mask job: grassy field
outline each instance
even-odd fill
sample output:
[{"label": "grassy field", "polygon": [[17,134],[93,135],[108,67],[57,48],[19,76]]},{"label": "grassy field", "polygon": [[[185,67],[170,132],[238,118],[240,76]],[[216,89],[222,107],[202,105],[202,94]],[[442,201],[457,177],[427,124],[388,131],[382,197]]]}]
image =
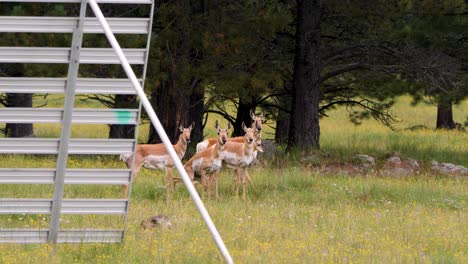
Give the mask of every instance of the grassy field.
[{"label": "grassy field", "polygon": [[[220,196],[218,200],[206,199],[205,204],[236,263],[468,263],[468,186],[466,177],[425,174],[400,178],[381,177],[370,175],[353,177],[333,174],[323,175],[304,167],[298,162],[286,160],[280,164],[273,164],[268,168],[257,167],[250,170],[256,189],[250,188],[246,203],[234,195],[232,171],[223,171],[220,180]],[[26,245],[0,244],[0,263],[217,263],[223,262],[204,224],[184,188],[179,188],[171,201],[166,203],[163,172],[142,170],[134,182],[125,242],[118,244],[57,245],[55,253],[51,245]],[[407,132],[404,128],[420,124],[434,128],[436,107],[423,106],[410,107],[408,98],[402,97],[394,110],[401,120],[397,127],[402,130],[395,133],[370,120],[357,128],[346,121],[346,109],[338,109],[321,122],[321,142],[323,156],[329,159],[346,160],[356,153],[370,154],[381,157],[394,152],[426,162],[432,160],[468,165],[468,138],[466,133],[427,130]],[[122,196],[120,186],[67,186],[65,193],[67,198],[115,198]],[[61,224],[65,228],[94,227],[120,227],[121,217],[91,216],[64,216]],[[37,198],[50,197],[53,190],[45,186],[24,186],[0,185],[1,197],[28,197]],[[47,227],[49,218],[43,215],[0,216],[0,228],[25,227]],[[11,156],[2,156],[1,167],[23,166],[32,167],[55,167],[52,157]],[[123,168],[124,164],[115,157],[100,157],[96,159],[80,156],[71,156],[69,162],[70,167],[90,167]],[[168,215],[174,225],[170,228],[141,229],[140,222],[156,214]],[[108,134],[104,126],[81,126],[74,129],[75,135],[97,137]],[[468,106],[466,102],[454,108],[455,120],[460,121],[466,118]],[[55,137],[56,131],[45,125],[36,131],[39,135]],[[141,141],[146,137],[146,129],[141,129]]]}]

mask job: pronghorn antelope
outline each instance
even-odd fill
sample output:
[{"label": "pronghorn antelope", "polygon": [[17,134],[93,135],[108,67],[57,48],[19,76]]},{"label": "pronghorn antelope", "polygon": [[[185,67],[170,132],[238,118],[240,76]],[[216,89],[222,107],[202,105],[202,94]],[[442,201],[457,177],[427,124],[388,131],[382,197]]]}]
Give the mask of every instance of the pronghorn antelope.
[{"label": "pronghorn antelope", "polygon": [[[251,109],[250,114],[253,122],[252,123],[251,128],[255,129],[256,132],[258,136],[257,135],[258,140],[256,141],[257,143],[257,147],[258,151],[263,152],[263,149],[261,149],[261,136],[262,126],[264,122],[264,115],[263,113],[257,116],[255,114]],[[217,139],[215,138],[209,138],[211,139],[206,139],[203,141],[197,144],[196,149],[197,153],[202,151],[216,144]],[[239,136],[241,137],[228,138],[228,142],[236,142],[240,143],[244,142],[244,136]],[[247,176],[247,180],[252,186],[254,185],[252,180],[248,174]],[[236,181],[239,180],[237,176],[239,174],[238,171],[235,171],[235,177]],[[257,156],[257,149],[254,154],[255,160]]]},{"label": "pronghorn antelope", "polygon": [[[172,175],[174,164],[166,150],[165,146],[162,144],[137,144],[135,152],[135,160],[133,166],[133,175],[136,176],[142,166],[149,169],[157,169],[166,170],[166,196],[169,201],[171,191],[174,187],[174,183],[175,179]],[[173,146],[179,158],[182,159],[186,153],[187,145],[190,141],[191,131],[193,128],[193,124],[186,128],[181,125],[178,129],[182,132],[179,137],[177,143]],[[133,153],[120,154],[120,159],[125,162],[128,168],[132,168],[133,157]],[[124,185],[123,188],[126,196],[128,191],[128,186]]]},{"label": "pronghorn antelope", "polygon": [[[264,115],[263,113],[257,117],[253,111],[250,111],[250,115],[253,121],[251,127],[255,129],[257,133],[259,133],[261,138],[262,123],[263,125],[264,119]],[[216,144],[217,140],[216,138],[209,138],[197,144],[196,149],[197,153],[198,152],[202,151]],[[244,136],[239,136],[241,137],[228,138],[228,142],[232,141],[242,143],[244,140]]]},{"label": "pronghorn antelope", "polygon": [[196,172],[198,174],[201,176],[202,192],[208,191],[209,196],[209,185],[213,180],[208,178],[208,174],[211,178],[216,177],[217,172],[221,169],[222,163],[222,158],[223,158],[221,154],[226,143],[227,139],[228,132],[230,128],[230,124],[229,123],[226,129],[221,129],[216,120],[215,127],[218,131],[218,135],[217,139],[216,144],[202,151],[195,154],[184,166],[189,176],[193,180]]},{"label": "pronghorn antelope", "polygon": [[235,169],[236,173],[236,192],[238,196],[239,191],[239,187],[242,182],[243,188],[243,199],[246,200],[246,183],[249,176],[247,171],[247,167],[253,162],[256,157],[258,151],[263,151],[257,142],[258,142],[260,136],[254,128],[249,128],[242,124],[245,134],[243,143],[235,142],[231,141],[226,143],[222,152],[223,159],[228,167]]}]

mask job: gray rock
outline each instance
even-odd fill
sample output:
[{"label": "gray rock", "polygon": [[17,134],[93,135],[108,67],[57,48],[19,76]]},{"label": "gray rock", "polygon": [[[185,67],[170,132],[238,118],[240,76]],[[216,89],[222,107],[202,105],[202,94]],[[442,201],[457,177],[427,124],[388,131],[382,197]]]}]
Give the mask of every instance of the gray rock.
[{"label": "gray rock", "polygon": [[263,150],[263,152],[258,152],[257,157],[259,159],[269,159],[274,157],[277,156],[283,155],[284,153],[285,152],[281,151],[273,140],[263,139],[262,138],[261,146]]},{"label": "gray rock", "polygon": [[431,169],[440,173],[445,174],[453,174],[468,175],[468,168],[465,167],[460,165],[456,165],[451,163],[440,163],[436,161],[431,161]]},{"label": "gray rock", "polygon": [[420,166],[418,162],[418,161],[415,160],[410,158],[408,159],[408,163],[412,168],[419,169],[420,167]]},{"label": "gray rock", "polygon": [[169,217],[164,215],[159,215],[151,217],[147,220],[142,221],[141,225],[144,229],[149,228],[155,228],[159,226],[164,227],[172,227],[172,223]]},{"label": "gray rock", "polygon": [[395,164],[401,164],[402,162],[399,156],[392,156],[388,158],[387,161],[387,162]]},{"label": "gray rock", "polygon": [[361,165],[366,168],[369,168],[375,166],[375,158],[371,156],[362,154],[358,154],[353,157],[353,163],[360,165]]}]

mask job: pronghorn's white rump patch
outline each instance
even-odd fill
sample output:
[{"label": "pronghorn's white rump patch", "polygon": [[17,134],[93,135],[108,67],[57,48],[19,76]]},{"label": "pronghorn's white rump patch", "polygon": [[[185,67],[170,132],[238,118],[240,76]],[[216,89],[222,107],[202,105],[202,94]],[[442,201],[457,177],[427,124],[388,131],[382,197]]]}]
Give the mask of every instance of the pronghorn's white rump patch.
[{"label": "pronghorn's white rump patch", "polygon": [[211,167],[211,171],[209,172],[214,172],[220,170],[222,166],[222,158],[217,158],[216,160],[215,158]]},{"label": "pronghorn's white rump patch", "polygon": [[209,141],[207,140],[205,140],[197,144],[196,148],[196,152],[198,153],[203,151],[208,147]]},{"label": "pronghorn's white rump patch", "polygon": [[133,155],[133,153],[124,153],[120,155],[120,160],[125,161],[123,162],[127,162],[129,158],[130,159]]},{"label": "pronghorn's white rump patch", "polygon": [[151,169],[164,169],[166,166],[166,161],[168,160],[169,156],[167,155],[149,155],[144,158],[143,166],[146,168]]},{"label": "pronghorn's white rump patch", "polygon": [[246,155],[239,156],[234,152],[230,152],[225,150],[222,155],[225,162],[226,162],[227,166],[232,168],[235,167],[239,166],[244,167],[248,166],[252,163],[255,158],[255,154],[253,150],[248,152],[250,154]]},{"label": "pronghorn's white rump patch", "polygon": [[192,162],[192,169],[195,171],[199,171],[201,165],[202,165],[204,159],[203,157],[198,159],[197,159]]}]

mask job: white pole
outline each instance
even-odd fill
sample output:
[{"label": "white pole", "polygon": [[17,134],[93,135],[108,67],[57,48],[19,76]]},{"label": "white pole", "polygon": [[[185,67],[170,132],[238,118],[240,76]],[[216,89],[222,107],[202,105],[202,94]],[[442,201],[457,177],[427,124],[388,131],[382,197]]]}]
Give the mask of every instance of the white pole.
[{"label": "white pole", "polygon": [[89,4],[104,30],[105,34],[114,50],[118,56],[127,75],[136,90],[139,97],[151,121],[167,150],[181,176],[183,181],[205,222],[226,262],[230,264],[233,263],[232,258],[229,253],[214,224],[210,217],[199,196],[190,179],[187,174],[166,133],[154,111],[139,82],[127,60],[121,48],[111,30],[100,9],[95,0],[89,0]]}]

